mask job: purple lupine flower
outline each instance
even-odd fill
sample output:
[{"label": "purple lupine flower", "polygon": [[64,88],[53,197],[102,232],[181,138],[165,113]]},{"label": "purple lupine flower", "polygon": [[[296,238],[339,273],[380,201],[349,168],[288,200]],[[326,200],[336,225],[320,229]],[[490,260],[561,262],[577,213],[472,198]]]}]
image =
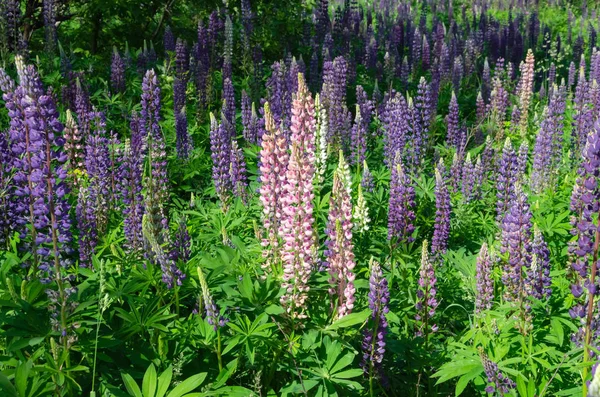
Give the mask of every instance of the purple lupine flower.
[{"label": "purple lupine flower", "polygon": [[92,107],[88,91],[84,81],[79,76],[76,80],[75,109],[77,116],[79,127],[83,137],[86,139],[90,131],[90,117],[89,117],[92,113]]},{"label": "purple lupine flower", "polygon": [[165,142],[159,125],[160,117],[160,89],[155,72],[151,69],[146,72],[142,84],[141,108],[140,117],[140,132],[146,139],[148,162],[150,166],[150,171],[145,181],[146,190],[145,199],[145,214],[148,218],[149,231],[158,244],[162,244],[166,239],[165,231],[168,230],[168,222],[166,212],[164,207],[168,200],[168,190],[167,163]]},{"label": "purple lupine flower", "polygon": [[[432,254],[436,260],[439,255],[445,253],[447,248],[450,231],[450,222],[451,206],[450,197],[447,186],[447,182],[445,176],[445,169],[436,167],[435,171],[436,185],[435,187],[436,209],[435,221],[431,247]],[[443,163],[439,165],[443,168]]]},{"label": "purple lupine flower", "polygon": [[119,171],[120,189],[123,205],[123,209],[125,244],[126,249],[130,252],[140,252],[143,248],[142,222],[144,211],[144,205],[142,192],[143,186],[144,145],[145,137],[141,134],[138,115],[134,113],[131,119],[130,127],[131,131],[131,139],[126,141],[124,149],[121,156],[121,163]]},{"label": "purple lupine flower", "polygon": [[365,160],[367,147],[366,136],[368,132],[365,128],[361,113],[360,107],[357,103],[356,108],[356,115],[354,123],[352,127],[351,136],[351,143],[350,147],[351,149],[350,164],[361,164]]},{"label": "purple lupine flower", "polygon": [[233,49],[233,25],[229,15],[226,15],[225,24],[225,39],[223,49],[223,71],[222,75],[224,80],[228,79],[232,79],[232,71]]},{"label": "purple lupine flower", "polygon": [[13,51],[18,50],[20,46],[20,41],[21,40],[19,29],[21,22],[21,17],[20,0],[8,0],[3,3],[4,5],[3,11],[4,13],[3,17],[5,25],[5,35],[8,48]]},{"label": "purple lupine flower", "polygon": [[532,257],[531,274],[528,276],[532,282],[532,295],[538,299],[549,299],[552,292],[551,286],[550,267],[550,252],[541,232],[538,227],[534,225],[533,241],[532,248]]},{"label": "purple lupine flower", "polygon": [[511,143],[510,138],[507,138],[504,145],[501,157],[498,162],[496,179],[497,197],[497,207],[496,205],[497,214],[496,218],[499,222],[503,220],[505,214],[509,209],[511,200],[514,196],[514,185],[517,181],[518,178],[516,165],[517,161],[517,156]]},{"label": "purple lupine flower", "polygon": [[503,125],[506,119],[506,115],[509,104],[509,95],[506,89],[504,88],[502,80],[497,74],[493,79],[493,86],[491,94],[490,105],[490,112],[491,117],[500,127],[500,131],[503,131]]},{"label": "purple lupine flower", "polygon": [[394,240],[399,243],[405,242],[409,243],[415,240],[412,235],[414,229],[413,223],[416,215],[414,211],[415,201],[415,194],[411,179],[404,171],[401,161],[398,156],[392,166],[390,186],[390,194],[388,214],[388,240]]},{"label": "purple lupine flower", "polygon": [[193,146],[191,138],[187,128],[187,121],[186,108],[184,107],[175,113],[176,140],[176,144],[177,154],[179,158],[184,159],[188,159],[193,149]]},{"label": "purple lupine flower", "polygon": [[210,138],[211,146],[211,156],[213,164],[212,173],[212,177],[215,187],[217,195],[223,204],[227,203],[232,187],[230,178],[231,150],[231,140],[228,132],[231,128],[227,128],[227,120],[223,114],[221,118],[221,123],[218,123],[212,112],[210,116],[211,122]]},{"label": "purple lupine flower", "polygon": [[89,186],[84,186],[79,189],[78,199],[76,209],[76,216],[77,226],[79,233],[79,265],[82,267],[92,267],[91,258],[95,251],[95,248],[98,242],[97,219],[94,204],[90,199],[94,197],[91,193],[93,189]]},{"label": "purple lupine flower", "polygon": [[309,289],[308,282],[314,264],[316,235],[313,229],[314,225],[313,205],[314,193],[313,182],[315,174],[315,116],[314,103],[301,73],[298,77],[298,91],[295,96],[292,109],[291,141],[291,152],[286,174],[282,197],[283,211],[279,233],[283,240],[282,254],[283,270],[283,280],[282,287],[286,290],[281,299],[281,303],[292,318],[306,318],[304,311],[306,306],[307,293]]},{"label": "purple lupine flower", "polygon": [[197,272],[198,274],[202,292],[202,303],[204,307],[205,311],[205,318],[208,324],[212,326],[215,332],[216,331],[227,323],[227,321],[224,317],[220,315],[220,310],[218,309],[210,291],[204,275],[200,267],[197,267]]},{"label": "purple lupine flower", "polygon": [[464,69],[462,60],[463,59],[459,56],[454,59],[454,60],[452,72],[452,80],[454,91],[460,91],[460,85],[463,75],[463,71]]},{"label": "purple lupine flower", "polygon": [[340,318],[351,313],[354,306],[354,295],[356,291],[354,284],[355,275],[353,271],[355,264],[352,239],[352,206],[349,186],[346,186],[350,176],[349,166],[344,159],[342,151],[340,151],[338,167],[335,172],[329,206],[328,220],[325,232],[327,236],[325,253],[326,263],[330,276],[329,281],[330,285],[329,292],[336,304],[332,302],[332,306],[335,310],[335,318]]},{"label": "purple lupine flower", "polygon": [[265,127],[266,131],[262,139],[260,157],[260,177],[261,185],[259,191],[259,199],[263,209],[262,214],[262,219],[265,231],[261,244],[263,248],[263,256],[266,260],[263,268],[273,271],[280,258],[280,244],[278,234],[283,213],[282,194],[282,187],[285,181],[285,175],[289,158],[287,151],[287,142],[280,130],[275,124],[268,102],[265,105]]},{"label": "purple lupine flower", "polygon": [[346,93],[348,66],[347,62],[344,57],[340,56],[334,59],[333,62],[325,62],[323,68],[323,86],[321,92],[321,101],[326,110],[329,118],[329,143],[336,142],[343,145],[348,145],[349,140],[350,122],[350,114],[346,106]]},{"label": "purple lupine flower", "polygon": [[416,336],[421,337],[425,337],[427,343],[429,334],[437,332],[438,326],[434,324],[432,319],[435,315],[436,309],[439,304],[436,297],[437,291],[436,287],[437,281],[433,264],[429,256],[427,240],[423,240],[422,249],[421,264],[419,272],[419,278],[417,292],[416,296],[417,300],[415,307],[416,311],[415,319],[418,324],[416,332]]},{"label": "purple lupine flower", "polygon": [[13,167],[13,156],[10,149],[8,133],[3,130],[0,134],[0,246],[3,246],[8,241],[11,231],[14,227],[14,205],[11,198]]},{"label": "purple lupine flower", "polygon": [[499,369],[497,364],[489,359],[480,346],[479,351],[486,376],[488,385],[485,389],[486,393],[494,394],[498,391],[498,395],[504,395],[517,386],[514,381],[504,375]]},{"label": "purple lupine flower", "polygon": [[482,163],[485,175],[491,171],[495,171],[495,158],[496,152],[494,148],[494,144],[491,135],[486,136],[485,145],[483,151],[481,155]]},{"label": "purple lupine flower", "polygon": [[371,100],[369,100],[366,92],[361,85],[357,85],[356,90],[356,99],[357,105],[360,110],[361,117],[365,132],[368,132],[369,130],[374,109],[374,102]]},{"label": "purple lupine flower", "polygon": [[177,229],[174,237],[172,240],[172,245],[170,254],[172,261],[181,261],[182,263],[186,263],[190,260],[191,256],[191,239],[188,231],[185,217],[182,217],[179,221],[177,225]]},{"label": "purple lupine flower", "polygon": [[570,91],[573,87],[575,83],[576,72],[576,68],[575,63],[571,61],[568,72],[568,76],[567,85]]},{"label": "purple lupine flower", "polygon": [[[287,74],[285,64],[284,62],[276,62],[271,66],[272,74],[268,79],[266,84],[268,95],[267,97],[274,120],[275,124],[279,126],[283,121],[287,119],[287,115],[289,110],[288,106],[290,103],[291,93],[287,92],[286,81],[286,76]],[[289,139],[289,132],[284,124],[284,130],[281,132]]]},{"label": "purple lupine flower", "polygon": [[233,139],[231,144],[230,167],[230,173],[231,183],[233,187],[233,193],[235,196],[240,198],[244,201],[246,201],[248,182],[246,172],[246,163],[242,149],[238,146],[237,140]]},{"label": "purple lupine flower", "polygon": [[565,92],[563,85],[560,89],[554,89],[550,99],[550,105],[544,110],[543,119],[540,126],[540,130],[536,136],[536,140],[533,152],[533,161],[531,181],[531,186],[534,191],[540,192],[545,188],[551,186],[555,170],[562,156],[562,145],[563,123],[565,108]]},{"label": "purple lupine flower", "polygon": [[370,377],[383,376],[382,365],[386,344],[385,339],[388,329],[388,324],[386,319],[386,315],[389,311],[388,305],[390,298],[387,279],[384,276],[380,266],[376,261],[371,260],[370,266],[369,292],[368,296],[371,313],[369,327],[365,329],[362,345],[363,358],[361,364],[365,374]]},{"label": "purple lupine flower", "polygon": [[402,160],[405,156],[406,148],[405,148],[410,130],[408,119],[408,106],[403,96],[397,93],[393,98],[387,101],[383,114],[381,116],[383,127],[385,133],[384,138],[384,162],[390,166],[395,160],[398,155]]},{"label": "purple lupine flower", "polygon": [[[189,76],[189,55],[185,41],[178,39],[176,44],[175,61],[175,77],[173,83],[173,91],[174,111],[176,115],[186,106],[186,93]],[[187,122],[186,124],[186,131],[187,129]]]},{"label": "purple lupine flower", "polygon": [[165,52],[175,52],[175,37],[170,26],[168,24],[165,28],[163,38],[163,44]]},{"label": "purple lupine flower", "polygon": [[580,152],[583,149],[587,139],[588,132],[593,128],[594,122],[593,110],[591,106],[590,93],[590,87],[585,78],[585,70],[580,68],[580,74],[574,96],[573,100],[574,104],[573,125],[573,130],[572,134],[576,153]]},{"label": "purple lupine flower", "polygon": [[516,178],[519,182],[523,180],[526,172],[528,161],[529,146],[527,141],[525,139],[521,144],[517,153],[516,165],[515,170],[516,174]]},{"label": "purple lupine flower", "polygon": [[462,186],[461,190],[465,203],[469,203],[476,195],[476,180],[477,178],[475,166],[471,159],[470,153],[467,153],[463,165],[461,173],[461,178]]},{"label": "purple lupine flower", "polygon": [[413,161],[417,167],[419,167],[425,154],[425,151],[428,145],[429,131],[432,116],[431,99],[431,90],[424,77],[421,77],[417,90],[414,104],[415,114],[415,122],[413,128],[413,133],[414,137],[413,141],[414,147],[415,160]]},{"label": "purple lupine flower", "polygon": [[486,119],[487,115],[487,106],[483,98],[482,93],[483,92],[479,91],[476,100],[476,121],[477,123],[481,123]]},{"label": "purple lupine flower", "polygon": [[494,296],[494,282],[492,274],[494,261],[489,251],[486,243],[483,243],[477,258],[476,273],[476,287],[475,310],[477,314],[481,313],[482,311],[491,309]]},{"label": "purple lupine flower", "polygon": [[142,229],[144,237],[152,252],[154,261],[160,265],[162,276],[161,281],[170,289],[176,286],[181,286],[186,276],[178,267],[176,262],[164,251],[162,246],[158,241],[154,231],[155,227],[151,219],[152,215],[152,209],[143,216]]},{"label": "purple lupine flower", "polygon": [[490,68],[487,57],[486,57],[484,61],[484,65],[482,75],[481,92],[484,102],[488,102],[490,98],[491,90],[491,77]]},{"label": "purple lupine flower", "polygon": [[456,148],[455,149],[459,152],[465,148],[461,146],[462,137],[461,136],[462,132],[459,123],[459,107],[455,93],[453,92],[449,106],[449,110],[446,119],[447,130],[446,141],[447,146]]},{"label": "purple lupine flower", "polygon": [[57,40],[56,25],[56,7],[55,0],[43,0],[43,16],[45,31],[45,48],[49,53],[53,53],[55,49]]},{"label": "purple lupine flower", "polygon": [[236,115],[236,109],[234,89],[233,85],[230,79],[224,79],[223,88],[223,96],[222,94],[223,104],[222,111],[223,115],[227,121],[227,125],[230,130],[229,135],[232,139],[235,135]]},{"label": "purple lupine flower", "polygon": [[124,92],[126,83],[125,78],[125,66],[124,62],[117,49],[114,46],[113,51],[111,66],[111,87],[114,93]]},{"label": "purple lupine flower", "polygon": [[209,72],[210,68],[210,49],[208,41],[208,33],[201,20],[199,21],[197,34],[198,40],[195,50],[194,57],[196,62],[195,81],[199,104],[201,108],[205,106],[208,99],[208,84],[210,76]]},{"label": "purple lupine flower", "polygon": [[505,297],[506,301],[525,302],[530,291],[532,280],[527,276],[530,274],[532,247],[531,236],[532,232],[531,213],[527,198],[518,182],[514,188],[514,199],[511,200],[510,206],[503,219],[501,225],[502,232],[501,239],[501,246],[500,253],[507,256],[502,276],[502,281],[505,287]]},{"label": "purple lupine flower", "polygon": [[242,90],[241,103],[241,116],[242,120],[243,132],[244,139],[248,142],[253,143],[255,142],[254,135],[254,131],[252,131],[252,102],[245,90]]},{"label": "purple lupine flower", "polygon": [[363,171],[361,179],[361,185],[363,189],[367,192],[372,193],[374,189],[374,182],[373,177],[370,171],[366,162],[365,160],[363,163]]}]

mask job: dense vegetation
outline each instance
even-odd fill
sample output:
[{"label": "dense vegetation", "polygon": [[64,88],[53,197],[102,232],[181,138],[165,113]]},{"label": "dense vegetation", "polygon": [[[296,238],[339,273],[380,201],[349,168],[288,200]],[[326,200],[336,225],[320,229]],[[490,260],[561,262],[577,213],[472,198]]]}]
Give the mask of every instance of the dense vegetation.
[{"label": "dense vegetation", "polygon": [[600,396],[600,371],[595,370],[600,347],[600,286],[597,261],[600,248],[600,52],[596,51],[600,16],[594,2],[496,0],[266,1],[3,0],[0,4],[0,87],[3,105],[0,115],[0,395],[13,397],[74,396],[133,396],[137,397],[228,396]]}]

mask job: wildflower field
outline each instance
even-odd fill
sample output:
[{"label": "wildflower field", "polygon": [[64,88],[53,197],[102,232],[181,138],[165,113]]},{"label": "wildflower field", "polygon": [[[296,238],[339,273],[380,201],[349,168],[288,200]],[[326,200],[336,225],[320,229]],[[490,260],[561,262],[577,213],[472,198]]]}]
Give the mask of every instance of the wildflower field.
[{"label": "wildflower field", "polygon": [[1,0],[0,5],[0,397],[88,396],[92,397],[309,396],[439,396],[600,397],[600,222],[600,3],[589,0]]}]

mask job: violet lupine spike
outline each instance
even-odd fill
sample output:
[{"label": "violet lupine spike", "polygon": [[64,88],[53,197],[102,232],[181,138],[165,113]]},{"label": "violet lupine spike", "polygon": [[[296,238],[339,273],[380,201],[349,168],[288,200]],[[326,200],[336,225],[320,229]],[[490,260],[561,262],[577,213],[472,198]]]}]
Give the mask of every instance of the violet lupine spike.
[{"label": "violet lupine spike", "polygon": [[412,235],[414,229],[413,223],[416,215],[414,211],[415,201],[415,194],[411,179],[404,171],[401,161],[398,157],[392,166],[390,186],[390,196],[388,212],[388,239],[400,243],[406,242],[409,243],[415,240]]},{"label": "violet lupine spike", "polygon": [[43,0],[43,16],[45,31],[45,48],[49,53],[53,53],[56,47],[57,40],[56,23],[56,7],[55,0]]},{"label": "violet lupine spike", "polygon": [[321,92],[321,99],[323,106],[327,109],[327,113],[329,118],[329,136],[328,143],[334,142],[343,145],[348,145],[349,137],[350,114],[346,106],[346,90],[347,82],[348,64],[344,57],[340,56],[335,58],[332,62],[325,62],[323,69],[323,86]]},{"label": "violet lupine spike", "polygon": [[175,37],[170,26],[168,24],[165,28],[163,38],[163,42],[164,50],[167,52],[175,52]]},{"label": "violet lupine spike", "polygon": [[144,238],[148,244],[153,254],[153,258],[158,265],[159,263],[162,273],[162,282],[166,284],[167,288],[170,289],[176,286],[181,286],[186,276],[178,267],[175,261],[171,259],[169,255],[164,250],[162,246],[157,239],[154,229],[153,221],[149,218],[153,216],[150,211],[143,215],[142,229]]},{"label": "violet lupine spike", "polygon": [[487,379],[487,385],[485,389],[486,393],[501,395],[504,395],[508,393],[516,387],[516,383],[502,373],[499,369],[497,364],[489,359],[488,357],[480,346],[479,352]]},{"label": "violet lupine spike", "polygon": [[117,93],[124,92],[126,84],[125,81],[125,64],[116,47],[114,47],[113,52],[111,64],[111,86],[113,93]]},{"label": "violet lupine spike", "polygon": [[421,77],[417,88],[417,92],[414,103],[414,106],[416,114],[415,125],[413,126],[414,142],[415,164],[419,167],[425,154],[425,150],[428,145],[429,131],[432,116],[431,101],[431,90],[424,77]]},{"label": "violet lupine spike", "polygon": [[487,113],[487,107],[483,99],[481,90],[480,92],[479,90],[476,100],[476,121],[477,123],[481,123],[486,119]]},{"label": "violet lupine spike", "polygon": [[188,131],[188,125],[186,112],[186,108],[184,107],[175,113],[176,140],[176,148],[178,157],[182,159],[188,159],[190,156],[193,149],[192,139]]},{"label": "violet lupine spike", "polygon": [[548,300],[552,292],[551,286],[550,267],[550,252],[546,242],[545,242],[542,234],[536,224],[534,226],[532,249],[532,258],[531,273],[528,277],[530,278],[532,287],[532,294],[535,298]]},{"label": "violet lupine spike", "polygon": [[491,117],[500,127],[498,130],[499,138],[502,138],[504,128],[503,126],[506,119],[506,115],[509,104],[509,95],[506,89],[504,88],[502,80],[499,76],[494,76],[490,102],[490,110],[489,112]]},{"label": "violet lupine spike", "polygon": [[142,90],[140,120],[140,134],[146,137],[147,147],[147,155],[150,171],[145,180],[146,193],[144,198],[145,204],[145,217],[147,217],[149,230],[156,242],[161,244],[169,239],[165,232],[168,228],[168,221],[165,206],[168,201],[168,188],[167,165],[166,148],[162,132],[159,125],[160,115],[160,89],[155,72],[151,69],[147,71],[142,83]]},{"label": "violet lupine spike", "polygon": [[366,136],[368,132],[365,127],[362,117],[360,108],[358,104],[356,106],[356,115],[354,123],[352,127],[351,138],[350,136],[351,142],[350,148],[351,148],[350,164],[361,164],[365,160],[367,147],[366,146],[367,143]]},{"label": "violet lupine spike", "polygon": [[372,175],[366,162],[365,160],[363,163],[363,171],[361,179],[361,185],[364,190],[369,193],[372,193],[375,187],[374,180],[373,176]]},{"label": "violet lupine spike", "polygon": [[280,259],[280,240],[278,233],[284,210],[282,200],[283,192],[281,188],[285,182],[285,175],[289,158],[287,150],[287,141],[274,121],[268,102],[265,105],[265,133],[262,139],[260,157],[260,177],[261,185],[259,189],[259,198],[262,208],[262,219],[265,232],[261,242],[265,261],[263,268],[272,272],[277,272]]},{"label": "violet lupine spike", "polygon": [[597,254],[597,233],[598,227],[596,215],[600,210],[600,190],[598,186],[598,177],[600,166],[600,123],[596,123],[595,127],[589,133],[586,145],[582,153],[583,160],[578,171],[578,176],[571,199],[571,210],[574,214],[571,221],[573,228],[570,233],[577,237],[574,246],[570,247],[571,261],[571,266],[576,277],[571,287],[575,302],[574,306],[569,310],[571,317],[579,321],[580,330],[571,338],[579,345],[598,346],[600,335],[596,332],[598,325],[597,319],[598,313],[597,297],[600,291],[597,285],[598,281],[594,267]]},{"label": "violet lupine spike", "polygon": [[501,244],[500,253],[507,256],[502,276],[502,281],[505,286],[504,296],[507,301],[520,302],[525,302],[530,293],[531,283],[532,280],[527,276],[530,272],[532,247],[531,236],[533,227],[531,221],[532,216],[527,198],[518,182],[514,188],[514,199],[510,201],[510,206],[503,219],[501,225],[502,232],[501,237]]},{"label": "violet lupine spike", "polygon": [[494,143],[491,136],[486,136],[485,145],[483,151],[481,155],[482,163],[484,169],[484,173],[487,174],[495,171],[495,165],[496,167],[495,160],[496,152],[494,147]]},{"label": "violet lupine spike", "polygon": [[14,208],[14,203],[11,196],[13,169],[13,155],[10,149],[8,132],[0,131],[0,246],[4,247],[8,240],[11,232],[14,228],[15,215]]},{"label": "violet lupine spike", "polygon": [[175,115],[182,110],[186,105],[186,93],[189,76],[189,55],[188,55],[186,43],[178,38],[177,42],[175,58],[175,76],[173,82],[173,95],[174,109]]},{"label": "violet lupine spike", "polygon": [[352,208],[351,197],[345,181],[350,178],[350,170],[340,150],[338,167],[334,174],[333,186],[330,198],[328,218],[325,234],[327,235],[325,255],[326,263],[330,276],[329,282],[330,286],[329,291],[336,303],[331,305],[335,310],[335,318],[340,318],[351,313],[354,306],[354,297],[356,290],[354,286],[355,275],[353,271],[355,264],[352,239]]},{"label": "violet lupine spike", "polygon": [[369,99],[366,92],[362,86],[358,85],[356,87],[356,104],[359,108],[364,130],[368,133],[371,120],[373,116],[373,112],[375,109],[375,105],[373,101]]},{"label": "violet lupine spike", "polygon": [[[283,121],[287,119],[287,115],[289,111],[289,107],[291,103],[291,93],[287,91],[286,80],[287,73],[285,63],[282,61],[276,62],[271,66],[272,74],[267,80],[266,85],[268,95],[267,96],[275,123],[276,125],[280,125]],[[289,132],[284,124],[284,130],[282,131],[287,138],[289,138]]]},{"label": "violet lupine spike", "polygon": [[181,261],[182,263],[186,263],[190,260],[191,256],[191,238],[187,226],[186,218],[182,217],[177,224],[177,228],[174,236],[172,240],[172,245],[171,249],[170,256],[173,261]]},{"label": "violet lupine spike", "polygon": [[202,296],[202,304],[204,307],[205,314],[205,318],[208,324],[212,326],[215,333],[219,328],[224,326],[228,321],[224,317],[220,315],[220,311],[217,306],[211,293],[209,288],[205,277],[200,267],[197,267],[197,272],[199,279],[201,288]]},{"label": "violet lupine spike", "polygon": [[540,130],[536,136],[536,140],[533,152],[533,160],[531,180],[531,186],[533,190],[539,193],[553,184],[555,170],[558,166],[562,156],[562,145],[563,123],[565,108],[564,86],[560,89],[554,89],[551,97],[549,106],[544,110],[543,119],[540,126]]},{"label": "violet lupine spike", "polygon": [[467,153],[463,165],[461,174],[461,178],[462,186],[461,190],[465,203],[469,203],[473,199],[475,195],[476,183],[476,175],[475,166],[471,159],[470,153]]},{"label": "violet lupine spike", "polygon": [[592,129],[594,125],[592,105],[589,97],[590,87],[585,78],[585,69],[580,69],[580,74],[574,96],[573,100],[574,106],[572,140],[574,141],[575,151],[577,154],[583,149],[587,139],[588,132]]},{"label": "violet lupine spike", "polygon": [[142,221],[144,213],[144,200],[142,192],[143,188],[144,145],[145,137],[140,133],[139,124],[139,119],[135,113],[131,119],[130,127],[131,131],[131,139],[126,141],[124,149],[121,156],[121,164],[119,169],[120,179],[119,189],[121,194],[123,204],[123,209],[125,244],[126,249],[131,253],[139,253],[143,248]]},{"label": "violet lupine spike", "polygon": [[421,264],[419,272],[419,278],[417,292],[416,296],[417,300],[415,307],[417,313],[415,317],[417,324],[416,336],[428,338],[429,334],[437,332],[438,326],[432,320],[435,315],[436,310],[439,304],[436,297],[437,293],[437,287],[436,289],[437,280],[434,267],[429,255],[427,240],[423,240],[422,249]]},{"label": "violet lupine spike", "polygon": [[389,303],[390,297],[387,280],[384,276],[380,266],[376,261],[370,260],[370,267],[369,290],[368,298],[371,314],[369,322],[369,327],[365,329],[362,344],[363,360],[362,358],[361,366],[366,375],[373,377],[377,376],[381,378],[383,376],[382,365],[386,344],[385,339],[388,329],[388,324],[386,319],[386,315],[389,311]]},{"label": "violet lupine spike", "polygon": [[77,226],[79,233],[79,237],[78,241],[79,245],[79,266],[84,267],[91,267],[92,265],[91,259],[98,241],[97,220],[93,204],[90,199],[92,189],[89,187],[81,187],[79,190],[76,211],[76,216]]},{"label": "violet lupine spike", "polygon": [[314,195],[313,183],[315,172],[315,116],[314,103],[301,73],[298,78],[298,90],[293,102],[291,132],[291,152],[286,174],[286,178],[283,190],[282,204],[284,208],[279,233],[283,240],[282,254],[283,270],[283,278],[282,287],[286,290],[280,301],[289,315],[293,318],[301,319],[306,317],[305,311],[307,296],[309,289],[308,282],[315,260],[316,241],[317,237],[314,227],[313,203]]},{"label": "violet lupine spike", "polygon": [[452,163],[450,169],[449,176],[451,189],[452,193],[458,192],[461,185],[462,177],[462,170],[463,168],[462,153],[459,157],[459,153],[454,152]]},{"label": "violet lupine spike", "polygon": [[521,181],[524,179],[528,164],[529,146],[528,142],[525,139],[521,144],[517,153],[516,171],[516,175],[517,181]]},{"label": "violet lupine spike", "polygon": [[403,96],[398,93],[385,104],[384,112],[381,116],[383,127],[385,133],[384,138],[384,162],[389,165],[393,164],[396,156],[400,156],[401,159],[405,158],[406,152],[406,145],[410,129],[408,121],[408,106]]},{"label": "violet lupine spike", "polygon": [[223,47],[223,79],[232,79],[232,73],[233,47],[233,25],[229,15],[226,15],[225,24],[225,39]]},{"label": "violet lupine spike", "polygon": [[440,170],[436,167],[435,172],[436,186],[435,184],[436,211],[433,236],[432,238],[431,249],[434,258],[442,254],[446,253],[450,231],[450,224],[451,206],[450,197],[445,176],[445,169]]},{"label": "violet lupine spike", "polygon": [[75,109],[80,130],[85,141],[90,131],[90,120],[89,116],[92,112],[92,107],[87,89],[84,82],[78,77],[76,80]]},{"label": "violet lupine spike", "polygon": [[480,250],[477,258],[476,271],[476,287],[475,310],[476,314],[479,314],[484,311],[491,309],[494,296],[494,282],[492,273],[494,261],[489,251],[486,243],[483,243]]},{"label": "violet lupine spike", "polygon": [[235,136],[236,114],[236,109],[234,89],[231,79],[225,79],[223,85],[223,96],[222,94],[223,103],[222,112],[224,116],[228,123],[227,124],[230,128],[229,137],[232,138]]},{"label": "violet lupine spike", "polygon": [[231,153],[230,176],[233,187],[233,194],[245,202],[247,197],[247,190],[248,184],[246,172],[246,163],[242,149],[238,146],[237,140],[233,139],[231,145]]},{"label": "violet lupine spike", "polygon": [[252,102],[245,90],[242,90],[241,103],[241,114],[243,130],[243,134],[245,141],[251,143],[255,143],[255,139],[254,134],[252,122]]},{"label": "violet lupine spike", "polygon": [[459,123],[459,107],[455,93],[453,92],[449,106],[449,110],[446,119],[447,132],[446,135],[446,144],[450,147],[454,147],[457,151],[461,151],[462,147],[460,147],[461,138],[460,137],[461,133]]},{"label": "violet lupine spike", "polygon": [[210,134],[211,152],[211,156],[213,164],[212,171],[212,177],[217,196],[222,203],[226,205],[229,199],[233,186],[230,179],[230,173],[231,155],[232,151],[231,144],[232,141],[229,136],[226,118],[222,115],[220,124],[216,119],[212,113],[210,115],[211,125]]},{"label": "violet lupine spike", "polygon": [[497,214],[496,218],[498,222],[502,221],[506,212],[508,211],[511,202],[514,196],[514,185],[518,179],[516,164],[517,162],[517,156],[511,143],[510,138],[506,138],[501,157],[499,159],[497,167],[496,183],[497,193],[497,203],[496,210]]}]

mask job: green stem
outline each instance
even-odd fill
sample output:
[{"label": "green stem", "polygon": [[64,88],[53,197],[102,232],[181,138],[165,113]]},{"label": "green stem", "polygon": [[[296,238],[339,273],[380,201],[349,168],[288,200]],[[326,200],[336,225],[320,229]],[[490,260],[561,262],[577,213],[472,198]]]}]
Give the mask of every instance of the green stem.
[{"label": "green stem", "polygon": [[223,365],[222,361],[221,348],[222,350],[221,343],[221,335],[220,328],[217,332],[217,354],[219,369],[220,373],[223,369]]}]

